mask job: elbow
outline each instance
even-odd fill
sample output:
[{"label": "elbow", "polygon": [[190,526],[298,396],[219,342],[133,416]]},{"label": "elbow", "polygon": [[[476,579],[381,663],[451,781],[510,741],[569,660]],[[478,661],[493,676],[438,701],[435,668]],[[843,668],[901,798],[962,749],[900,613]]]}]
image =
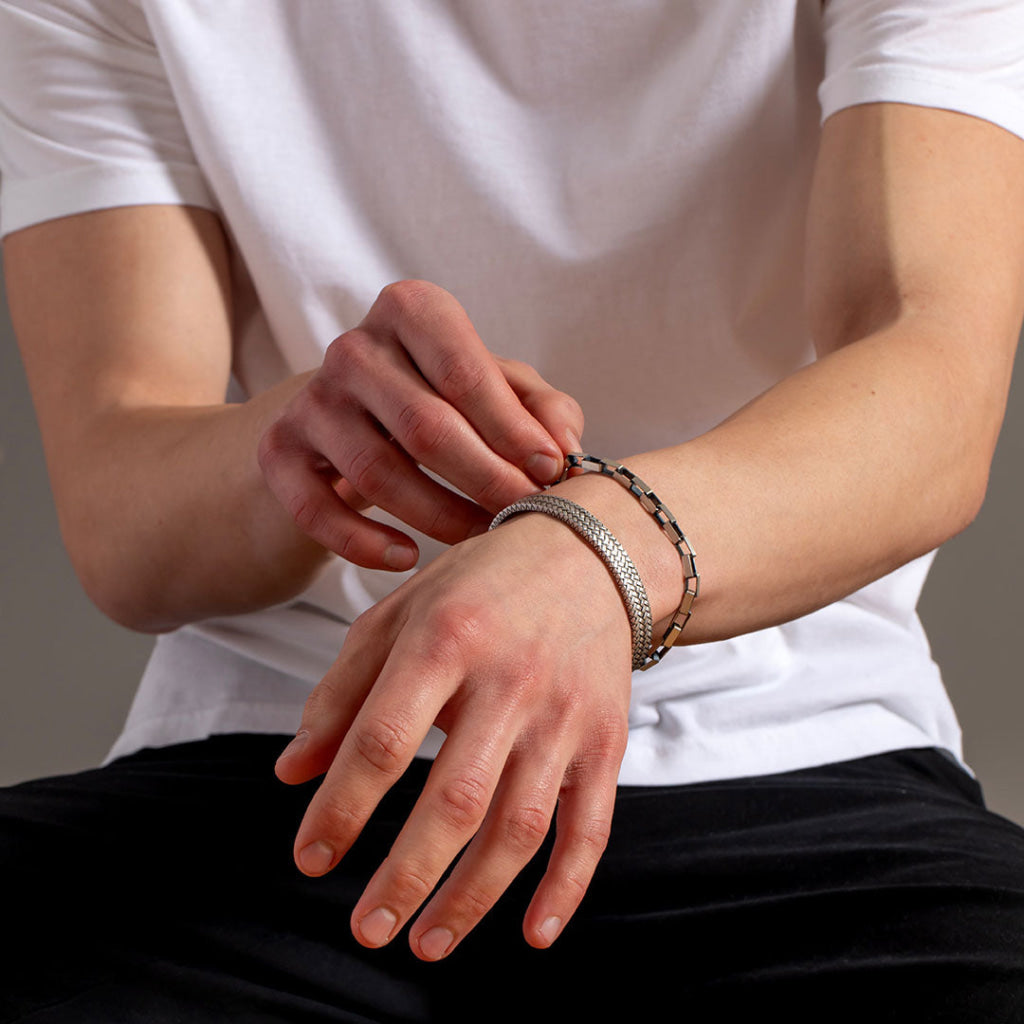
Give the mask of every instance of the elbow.
[{"label": "elbow", "polygon": [[205,561],[198,553],[187,558],[145,544],[123,545],[107,537],[105,541],[86,543],[65,542],[76,574],[89,599],[104,615],[122,627],[144,634],[164,634],[189,624],[216,617],[245,614],[294,599],[313,583],[327,562],[328,553],[317,547],[318,555],[253,574],[235,568],[231,572],[214,560]]},{"label": "elbow", "polygon": [[974,523],[981,511],[987,494],[992,452],[979,445],[973,452],[963,454],[954,472],[949,472],[942,486],[934,487],[932,491],[936,498],[936,508],[932,520],[934,531],[926,550],[934,549],[961,533]]},{"label": "elbow", "polygon": [[168,633],[185,623],[167,615],[167,609],[160,608],[151,589],[132,581],[132,575],[126,566],[116,566],[87,552],[67,546],[71,561],[83,590],[96,608],[115,623],[134,632],[149,634]]},{"label": "elbow", "polygon": [[953,455],[948,468],[948,478],[953,489],[948,536],[944,540],[952,538],[974,523],[984,506],[997,445],[1002,428],[1008,397],[1011,364],[999,367],[999,372],[981,380],[966,395],[961,391],[948,411],[948,422],[959,426],[954,435],[947,440],[947,451]]},{"label": "elbow", "polygon": [[976,359],[970,371],[964,370],[964,360],[944,363],[935,385],[920,392],[934,412],[925,418],[928,423],[923,452],[931,473],[925,493],[933,495],[935,500],[933,521],[939,534],[935,539],[935,548],[960,533],[975,522],[984,505],[997,444],[1003,423],[1009,388],[1012,360],[992,357],[989,361]]},{"label": "elbow", "polygon": [[968,474],[959,491],[959,499],[950,518],[947,540],[957,535],[972,525],[980,513],[987,493],[990,467],[990,459],[977,459],[977,463],[973,468],[973,472]]},{"label": "elbow", "polygon": [[178,621],[149,610],[137,603],[129,600],[121,600],[115,595],[108,598],[105,596],[98,600],[89,596],[103,614],[122,627],[138,633],[153,635],[168,633],[186,624],[186,621]]},{"label": "elbow", "polygon": [[78,503],[77,515],[58,499],[57,509],[63,543],[80,584],[88,598],[100,612],[117,624],[134,632],[153,634],[169,632],[185,624],[186,620],[171,614],[171,599],[174,591],[176,574],[171,567],[160,563],[154,552],[139,549],[123,535],[114,536],[83,513],[85,502]]}]

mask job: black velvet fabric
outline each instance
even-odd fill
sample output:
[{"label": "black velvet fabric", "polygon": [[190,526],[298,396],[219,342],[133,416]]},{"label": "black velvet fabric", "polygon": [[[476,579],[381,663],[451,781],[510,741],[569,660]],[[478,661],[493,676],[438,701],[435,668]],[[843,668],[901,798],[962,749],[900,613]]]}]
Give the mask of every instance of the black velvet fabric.
[{"label": "black velvet fabric", "polygon": [[478,929],[445,962],[422,964],[408,951],[403,934],[384,950],[365,951],[349,935],[349,911],[410,810],[430,766],[419,761],[392,791],[348,857],[325,879],[306,879],[291,864],[291,840],[314,785],[289,789],[274,778],[271,765],[288,737],[229,736],[138,754],[97,770],[0,790],[0,905],[9,947],[0,964],[0,1020],[52,1024],[76,1022],[223,1022],[671,1020],[726,1022],[776,1016],[787,1021],[1024,1022],[1024,830],[985,810],[977,784],[939,751],[912,750],[778,775],[688,786],[620,788],[611,843],[580,911],[551,950],[532,951],[521,938],[521,919],[546,858],[543,850]]}]

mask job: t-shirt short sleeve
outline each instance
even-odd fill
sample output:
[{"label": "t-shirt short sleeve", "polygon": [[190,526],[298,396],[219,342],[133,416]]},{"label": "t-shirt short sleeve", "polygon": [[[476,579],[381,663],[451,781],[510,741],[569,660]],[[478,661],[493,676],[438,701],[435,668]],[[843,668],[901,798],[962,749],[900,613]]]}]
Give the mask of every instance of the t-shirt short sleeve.
[{"label": "t-shirt short sleeve", "polygon": [[826,0],[823,14],[826,51],[825,76],[819,90],[823,120],[844,107],[873,102],[897,102],[946,109],[986,119],[1024,138],[1024,1],[1008,0]]},{"label": "t-shirt short sleeve", "polygon": [[196,161],[169,82],[139,6],[129,0],[0,0],[0,236],[52,218],[103,208],[154,203],[189,204],[216,210],[217,205]]}]

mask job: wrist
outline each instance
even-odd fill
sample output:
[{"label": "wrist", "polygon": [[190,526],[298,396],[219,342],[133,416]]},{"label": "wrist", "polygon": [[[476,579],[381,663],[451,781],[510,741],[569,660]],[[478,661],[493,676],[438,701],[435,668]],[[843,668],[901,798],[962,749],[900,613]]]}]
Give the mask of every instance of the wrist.
[{"label": "wrist", "polygon": [[[679,607],[685,588],[683,566],[677,550],[655,519],[625,487],[596,473],[585,473],[562,481],[551,488],[551,493],[581,505],[603,522],[632,558],[647,591],[654,623],[655,643],[662,637]],[[640,459],[630,459],[630,468],[640,464]]]},{"label": "wrist", "polygon": [[525,497],[508,506],[496,516],[490,526],[492,530],[511,517],[529,512],[540,512],[565,524],[585,542],[599,557],[614,580],[623,602],[629,620],[632,639],[632,664],[634,669],[646,667],[652,648],[652,617],[646,589],[633,561],[617,539],[598,518],[578,504],[559,495],[544,493]]},{"label": "wrist", "polygon": [[613,629],[622,629],[626,650],[629,651],[632,628],[622,595],[607,563],[589,542],[565,522],[551,515],[536,511],[527,511],[510,517],[497,528],[467,542],[468,544],[497,542],[503,539],[521,553],[518,560],[524,574],[523,584],[531,584],[542,577],[555,582],[568,602],[576,607],[588,620],[601,622]]}]

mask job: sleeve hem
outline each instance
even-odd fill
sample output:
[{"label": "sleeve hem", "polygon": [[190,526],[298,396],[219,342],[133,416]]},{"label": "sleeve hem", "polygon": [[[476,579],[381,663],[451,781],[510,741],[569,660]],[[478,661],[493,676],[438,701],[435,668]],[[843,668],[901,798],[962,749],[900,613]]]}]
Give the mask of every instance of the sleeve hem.
[{"label": "sleeve hem", "polygon": [[40,178],[24,179],[5,178],[0,189],[0,237],[41,222],[79,213],[115,207],[154,204],[192,205],[219,212],[219,207],[198,168],[181,165],[148,165],[141,167],[103,165],[79,168]]},{"label": "sleeve hem", "polygon": [[833,114],[846,107],[875,102],[894,102],[948,110],[973,116],[990,122],[1024,139],[1024,103],[1014,91],[990,84],[981,89],[965,89],[963,80],[949,81],[937,77],[918,75],[905,70],[895,71],[891,68],[872,69],[868,68],[843,73],[830,77],[821,85],[819,92],[823,121]]}]

